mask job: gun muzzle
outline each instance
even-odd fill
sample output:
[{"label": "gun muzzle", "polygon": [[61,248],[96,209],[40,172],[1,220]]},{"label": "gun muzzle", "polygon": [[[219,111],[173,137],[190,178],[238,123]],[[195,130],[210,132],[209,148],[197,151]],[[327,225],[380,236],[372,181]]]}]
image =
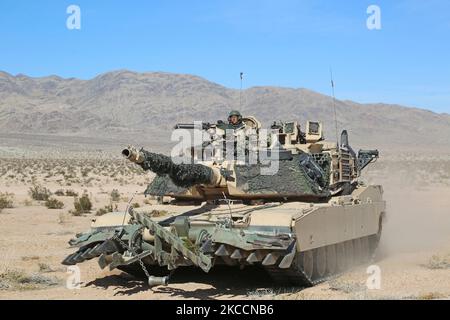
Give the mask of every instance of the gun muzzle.
[{"label": "gun muzzle", "polygon": [[130,146],[122,151],[122,155],[127,159],[134,163],[140,164],[144,162],[145,158],[143,154],[135,148]]}]

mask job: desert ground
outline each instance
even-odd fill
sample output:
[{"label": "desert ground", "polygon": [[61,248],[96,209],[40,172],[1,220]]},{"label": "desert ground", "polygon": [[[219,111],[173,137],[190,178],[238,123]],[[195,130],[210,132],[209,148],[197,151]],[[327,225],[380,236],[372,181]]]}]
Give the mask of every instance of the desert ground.
[{"label": "desert ground", "polygon": [[[66,289],[66,280],[70,275],[60,261],[76,250],[69,248],[68,242],[77,233],[88,230],[92,219],[110,209],[124,210],[130,200],[134,206],[153,206],[155,200],[143,198],[143,190],[153,177],[124,160],[106,153],[74,153],[28,152],[10,148],[0,151],[0,190],[1,194],[0,231],[0,299],[252,299],[275,299],[292,300],[315,299],[450,299],[450,154],[387,153],[373,166],[368,169],[363,178],[369,183],[383,184],[388,210],[382,241],[374,264],[381,269],[381,289],[369,290],[366,285],[368,265],[359,267],[314,288],[295,288],[279,287],[261,270],[216,269],[208,275],[196,270],[180,270],[175,273],[169,286],[149,289],[144,282],[118,271],[101,271],[95,260],[81,264],[81,289]],[[81,198],[84,193],[93,205],[89,213],[77,213],[74,205],[75,197]],[[50,202],[34,199],[29,189],[36,186],[35,195],[50,192]]]}]

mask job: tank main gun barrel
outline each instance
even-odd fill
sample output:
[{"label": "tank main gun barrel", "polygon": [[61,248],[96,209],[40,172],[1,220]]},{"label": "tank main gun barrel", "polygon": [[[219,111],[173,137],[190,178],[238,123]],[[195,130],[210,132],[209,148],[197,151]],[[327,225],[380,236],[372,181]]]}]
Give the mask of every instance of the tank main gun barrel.
[{"label": "tank main gun barrel", "polygon": [[133,147],[128,147],[122,151],[122,155],[130,161],[139,165],[146,171],[151,171],[161,176],[168,175],[176,186],[187,188],[197,185],[219,186],[222,179],[220,171],[200,164],[175,164],[170,157],[160,154],[149,152],[143,149],[139,150]]}]

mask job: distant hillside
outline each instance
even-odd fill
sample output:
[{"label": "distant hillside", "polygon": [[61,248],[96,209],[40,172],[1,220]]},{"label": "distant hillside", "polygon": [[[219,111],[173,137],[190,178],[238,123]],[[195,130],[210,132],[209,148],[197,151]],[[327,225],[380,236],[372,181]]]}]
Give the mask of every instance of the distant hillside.
[{"label": "distant hillside", "polygon": [[[195,76],[163,73],[136,73],[128,71],[117,71],[103,74],[91,80],[65,79],[54,76],[39,78],[31,78],[23,75],[13,76],[0,71],[0,133],[22,133],[93,137],[109,139],[114,137],[130,139],[139,136],[137,140],[160,144],[169,140],[171,129],[176,122],[190,122],[197,119],[210,122],[225,118],[229,109],[237,109],[239,104],[239,92]],[[429,111],[386,104],[360,104],[349,101],[337,101],[338,127],[349,130],[352,143],[356,146],[411,149],[419,147],[434,148],[441,146],[450,149],[450,116],[446,114],[437,114]],[[331,98],[305,89],[297,89],[270,87],[255,87],[244,91],[242,113],[254,115],[268,127],[274,120],[298,119],[302,124],[309,119],[320,120],[325,123],[327,135],[331,138],[335,137]]]}]

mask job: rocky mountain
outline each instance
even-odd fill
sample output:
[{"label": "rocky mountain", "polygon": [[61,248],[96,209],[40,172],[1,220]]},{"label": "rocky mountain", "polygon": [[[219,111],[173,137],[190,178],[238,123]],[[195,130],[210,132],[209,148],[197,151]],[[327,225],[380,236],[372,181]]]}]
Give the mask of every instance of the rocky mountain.
[{"label": "rocky mountain", "polygon": [[[55,76],[33,78],[22,75],[15,76],[0,71],[0,134],[31,134],[105,138],[132,139],[139,136],[138,141],[148,141],[145,145],[160,144],[170,140],[171,129],[175,123],[202,120],[209,122],[225,119],[229,110],[239,108],[239,91],[227,88],[196,76],[164,73],[138,73],[127,71],[116,71],[100,75],[91,80],[65,79]],[[413,150],[445,148],[450,150],[450,115],[434,113],[430,111],[387,104],[361,104],[350,101],[336,101],[338,128],[349,130],[352,144],[369,148],[409,149]],[[253,87],[243,92],[242,113],[256,116],[268,127],[273,120],[298,119],[303,124],[307,119],[324,121],[328,138],[335,138],[334,116],[331,98],[309,90],[272,87]]]}]

